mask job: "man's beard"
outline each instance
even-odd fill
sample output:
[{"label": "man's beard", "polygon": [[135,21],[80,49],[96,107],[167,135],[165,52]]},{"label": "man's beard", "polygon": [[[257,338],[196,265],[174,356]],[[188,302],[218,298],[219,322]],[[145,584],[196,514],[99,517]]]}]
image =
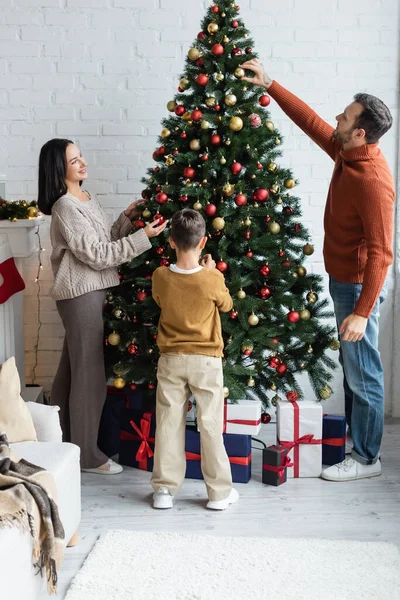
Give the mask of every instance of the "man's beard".
[{"label": "man's beard", "polygon": [[349,131],[342,133],[339,132],[336,128],[333,134],[333,139],[342,144],[343,145],[347,143],[351,140],[352,134],[353,129]]}]

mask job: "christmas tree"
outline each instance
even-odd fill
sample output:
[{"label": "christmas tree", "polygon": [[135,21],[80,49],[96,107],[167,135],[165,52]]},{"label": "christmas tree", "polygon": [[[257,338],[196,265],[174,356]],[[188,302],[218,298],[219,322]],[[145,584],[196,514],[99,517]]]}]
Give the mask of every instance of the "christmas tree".
[{"label": "christmas tree", "polygon": [[[293,191],[297,183],[290,169],[278,165],[282,139],[267,110],[271,100],[263,89],[249,85],[241,79],[245,74],[241,66],[243,62],[257,56],[245,25],[239,16],[239,6],[226,0],[217,0],[208,10],[196,40],[190,49],[176,96],[166,105],[171,115],[164,119],[158,147],[152,156],[157,165],[149,169],[142,196],[148,202],[142,215],[134,224],[135,228],[145,227],[145,221],[170,218],[174,212],[188,206],[202,212],[207,224],[208,240],[206,252],[211,253],[225,279],[235,303],[232,313],[221,316],[225,346],[224,369],[225,396],[233,400],[258,396],[267,407],[271,398],[274,405],[281,394],[293,399],[304,396],[297,376],[306,370],[317,398],[327,398],[332,393],[328,385],[334,363],[327,353],[328,348],[339,349],[332,327],[321,321],[332,316],[325,300],[320,300],[321,278],[307,273],[304,260],[315,251],[301,222],[300,200]],[[108,372],[117,387],[128,385],[153,390],[156,385],[158,309],[151,297],[151,280],[154,269],[174,262],[174,253],[168,245],[168,233],[162,238],[155,238],[152,250],[122,267],[120,273],[121,285],[108,294],[106,312],[106,360]]]}]

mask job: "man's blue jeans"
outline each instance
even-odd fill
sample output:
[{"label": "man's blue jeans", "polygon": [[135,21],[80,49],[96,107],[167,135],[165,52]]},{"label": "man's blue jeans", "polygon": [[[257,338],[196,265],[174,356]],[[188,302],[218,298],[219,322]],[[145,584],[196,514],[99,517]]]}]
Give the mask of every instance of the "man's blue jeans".
[{"label": "man's blue jeans", "polygon": [[[354,446],[352,456],[356,460],[364,465],[373,464],[378,460],[383,432],[384,408],[384,380],[382,364],[378,347],[379,325],[379,307],[386,297],[387,289],[385,285],[369,319],[365,334],[362,340],[358,342],[341,342],[340,355],[339,359],[343,368],[344,376],[345,408],[347,423],[351,431]],[[333,301],[338,330],[346,317],[353,313],[362,288],[362,284],[341,283],[330,277],[330,293]]]}]

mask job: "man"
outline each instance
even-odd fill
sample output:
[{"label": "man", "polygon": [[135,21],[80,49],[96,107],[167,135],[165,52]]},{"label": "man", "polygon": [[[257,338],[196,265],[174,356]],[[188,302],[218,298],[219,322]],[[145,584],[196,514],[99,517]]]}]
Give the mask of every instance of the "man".
[{"label": "man", "polygon": [[393,261],[394,182],[387,163],[378,146],[378,140],[392,127],[392,117],[386,105],[376,97],[363,93],[356,95],[353,101],[337,118],[336,130],[318,116],[310,107],[270,78],[256,58],[242,64],[243,68],[254,72],[254,78],[243,78],[248,82],[265,88],[289,117],[296,124],[334,160],[335,165],[329,189],[324,220],[325,233],[324,256],[326,270],[330,277],[330,290],[341,340],[340,360],[344,373],[346,417],[353,444],[350,457],[343,462],[325,469],[322,478],[333,481],[347,481],[381,475],[379,454],[383,431],[384,407],[384,391],[383,370],[378,347],[379,319],[379,306],[385,296],[384,284],[388,268]]}]

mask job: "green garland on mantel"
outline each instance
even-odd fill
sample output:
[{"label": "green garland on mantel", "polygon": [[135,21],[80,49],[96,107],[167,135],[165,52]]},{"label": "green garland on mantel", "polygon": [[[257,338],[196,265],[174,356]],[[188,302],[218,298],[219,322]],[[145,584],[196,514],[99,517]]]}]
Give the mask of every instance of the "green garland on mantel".
[{"label": "green garland on mantel", "polygon": [[24,200],[12,201],[7,201],[0,197],[0,221],[5,220],[14,221],[22,219],[29,219],[36,218],[39,213],[36,200],[29,202]]}]

